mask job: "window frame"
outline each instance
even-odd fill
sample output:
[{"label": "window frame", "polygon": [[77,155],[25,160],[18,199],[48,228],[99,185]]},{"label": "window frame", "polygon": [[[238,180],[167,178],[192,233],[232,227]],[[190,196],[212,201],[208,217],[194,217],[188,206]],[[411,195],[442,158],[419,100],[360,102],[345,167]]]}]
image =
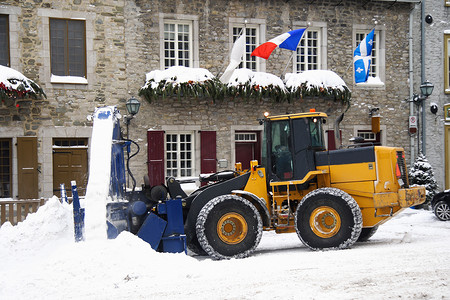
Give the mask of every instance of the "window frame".
[{"label": "window frame", "polygon": [[[319,66],[318,70],[327,70],[328,49],[327,24],[326,22],[293,22],[293,29],[306,28],[304,35],[299,43],[299,47],[305,36],[309,30],[319,31],[319,54],[318,56]],[[299,73],[303,71],[298,70],[297,66],[298,48],[292,60],[292,73]]]},{"label": "window frame", "polygon": [[[300,41],[295,53],[294,58],[294,73],[299,73],[304,71],[313,70],[321,70],[321,48],[320,44],[321,40],[321,33],[320,29],[308,28],[304,33],[303,37]],[[310,32],[312,34],[317,33],[317,38],[309,37]],[[308,58],[316,58],[316,62],[310,62]],[[317,44],[316,46],[312,46],[309,42],[316,42]],[[309,53],[316,51],[318,52],[314,54]],[[302,62],[300,59],[304,57],[305,58]]]},{"label": "window frame", "polygon": [[[7,167],[9,168],[9,172],[1,172],[0,191],[0,198],[13,198],[13,159],[12,161],[13,154],[12,139],[10,138],[0,138],[0,143],[4,143],[8,143],[8,157],[5,156],[0,156],[1,158],[1,169],[3,170],[5,166],[3,163],[7,158],[8,163]],[[2,187],[5,183],[9,185],[9,195],[3,195],[4,191]],[[4,176],[8,176],[9,181],[3,181]],[[3,149],[3,146],[0,144],[0,149]],[[2,155],[2,153],[0,153],[0,155]]]},{"label": "window frame", "polygon": [[10,67],[16,70],[21,71],[23,67],[21,60],[21,52],[19,46],[19,33],[21,29],[21,24],[18,19],[22,13],[22,9],[20,7],[7,5],[1,6],[0,4],[0,14],[8,15],[8,32],[9,36],[8,40],[9,44],[9,63],[8,67]]},{"label": "window frame", "polygon": [[164,37],[164,24],[167,22],[190,23],[190,30],[191,34],[190,38],[192,42],[191,45],[192,48],[190,52],[191,54],[191,58],[190,67],[198,68],[200,64],[199,61],[199,16],[195,15],[191,15],[166,13],[159,13],[159,23],[160,57],[160,69],[163,70],[167,68],[165,68]]},{"label": "window frame", "polygon": [[[249,19],[239,18],[229,18],[229,41],[228,50],[227,54],[230,53],[236,39],[237,39],[237,35],[233,34],[235,28],[247,28],[256,30],[255,37],[256,39],[255,44],[255,48],[251,47],[247,50],[246,48],[246,54],[243,61],[246,63],[249,62],[248,58],[250,58],[251,52],[257,47],[265,41],[266,29],[266,20],[253,18]],[[266,72],[266,60],[262,59],[256,56],[254,60],[255,68],[251,70],[258,72]],[[228,60],[224,63],[228,64]],[[241,64],[238,68],[242,68]]]},{"label": "window frame", "polygon": [[[49,32],[50,54],[50,71],[53,76],[64,77],[70,76],[71,77],[76,77],[87,78],[87,64],[86,41],[86,21],[84,20],[65,18],[59,18],[49,17]],[[83,28],[82,37],[83,43],[82,50],[83,56],[81,59],[82,71],[83,75],[76,75],[70,73],[70,66],[72,62],[70,59],[70,52],[71,48],[69,44],[69,36],[72,34],[69,31],[69,22],[83,22]],[[65,21],[64,36],[64,74],[54,74],[54,68],[55,68],[52,56],[52,22],[57,22],[60,21]]]},{"label": "window frame", "polygon": [[9,19],[10,19],[8,14],[6,14],[0,13],[0,17],[5,17],[6,21],[6,27],[5,25],[6,33],[5,31],[6,41],[6,55],[7,57],[5,59],[7,62],[6,66],[9,67],[11,66],[11,59],[10,40],[10,27],[9,23],[10,23]]},{"label": "window frame", "polygon": [[[165,20],[163,26],[164,27],[163,32],[164,32],[163,39],[163,43],[164,55],[162,59],[164,62],[164,69],[174,66],[181,66],[191,67],[193,64],[193,33],[192,22],[188,21],[169,20]],[[188,59],[184,58],[180,58],[180,54],[187,50],[179,48],[181,42],[187,42],[185,41],[179,39],[180,35],[179,26],[188,26],[188,32],[187,30],[188,37],[187,44],[188,42],[188,48],[187,52],[189,55]],[[175,38],[174,41],[166,40],[166,25],[174,25],[174,29],[173,33]],[[165,45],[168,41],[173,42],[174,46],[174,57],[167,57],[166,54],[167,50]],[[176,64],[166,64],[166,60],[174,60]],[[184,64],[180,64],[181,61],[188,61],[188,66]],[[183,32],[185,34],[187,33]]]},{"label": "window frame", "polygon": [[446,94],[450,94],[450,33],[445,33],[444,36],[444,93]]},{"label": "window frame", "polygon": [[[191,177],[195,175],[196,169],[195,158],[196,160],[196,144],[195,133],[190,131],[183,131],[177,132],[165,132],[164,137],[164,169],[165,177],[171,177],[180,178]],[[181,141],[180,136],[183,135],[190,135],[190,147],[189,151],[191,155],[189,159],[183,159],[186,161],[190,161],[190,167],[188,168],[182,168],[181,165],[182,160],[181,155],[181,149],[180,145]],[[172,150],[168,151],[168,142],[173,143],[172,141],[168,141],[168,136],[177,136],[177,142],[176,140],[177,149],[174,151]],[[168,163],[175,160],[167,158],[169,154],[174,152],[176,153],[176,158],[177,166],[168,168]],[[190,169],[190,175],[186,175],[182,176],[182,169],[186,170]],[[171,172],[170,176],[168,171],[176,169],[177,175],[174,176]]]},{"label": "window frame", "polygon": [[[44,8],[37,8],[37,14],[40,19],[41,26],[38,32],[39,38],[43,41],[41,49],[39,53],[43,60],[43,66],[39,70],[39,75],[40,81],[43,85],[66,88],[67,89],[78,89],[83,90],[87,88],[92,88],[92,86],[95,82],[97,77],[96,70],[96,62],[98,53],[94,49],[94,42],[95,34],[94,30],[97,17],[96,13],[90,12],[72,11]],[[49,23],[50,18],[57,18],[83,20],[85,21],[86,73],[86,78],[82,77],[58,76],[52,76],[51,71],[50,48],[50,27]]]},{"label": "window frame", "polygon": [[[259,57],[251,56],[251,54],[255,48],[259,46],[260,42],[259,41],[259,30],[258,26],[252,25],[246,25],[242,26],[236,25],[238,26],[233,26],[232,31],[232,40],[233,44],[238,38],[241,34],[241,30],[245,29],[246,35],[246,50],[243,59],[237,68],[239,69],[244,68],[249,69],[253,71],[258,71],[258,65]],[[256,34],[250,36],[247,31],[254,30]],[[249,43],[249,38],[254,38],[254,43]]]},{"label": "window frame", "polygon": [[[354,65],[352,62],[352,67],[353,71],[352,75],[353,79],[353,83],[358,87],[377,87],[384,88],[385,84],[385,30],[384,26],[375,26],[375,36],[374,38],[375,46],[373,50],[375,50],[375,57],[376,61],[375,66],[375,76],[371,76],[369,72],[369,77],[375,78],[379,78],[380,82],[374,83],[364,82],[366,83],[355,83],[355,76]],[[364,36],[367,36],[373,28],[362,25],[353,25],[352,44],[352,55],[353,52],[359,44],[357,40],[357,34],[364,34]]]},{"label": "window frame", "polygon": [[[372,132],[372,127],[369,125],[354,125],[353,128],[353,137],[357,137],[359,133],[368,132]],[[379,140],[380,146],[382,146],[386,145],[387,141],[387,129],[386,125],[380,125]]]}]

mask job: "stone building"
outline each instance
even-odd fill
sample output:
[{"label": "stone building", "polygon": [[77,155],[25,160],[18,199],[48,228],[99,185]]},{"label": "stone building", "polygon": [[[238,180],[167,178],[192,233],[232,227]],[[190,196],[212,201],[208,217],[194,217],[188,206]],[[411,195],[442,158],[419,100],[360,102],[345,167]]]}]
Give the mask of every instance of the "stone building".
[{"label": "stone building", "polygon": [[428,0],[418,5],[415,14],[415,19],[424,21],[416,24],[413,30],[414,37],[413,56],[414,76],[412,82],[412,86],[414,94],[420,94],[420,84],[427,80],[435,86],[431,95],[421,103],[422,111],[414,104],[414,115],[419,117],[419,137],[413,135],[415,148],[412,150],[417,154],[419,150],[424,153],[431,164],[440,189],[450,189],[450,150],[449,146],[450,136],[450,117],[448,109],[450,102],[450,8],[450,1]]},{"label": "stone building", "polygon": [[[313,108],[327,112],[331,124],[344,111],[345,115],[341,125],[343,143],[358,135],[382,145],[404,147],[409,158],[411,141],[408,132],[410,86],[409,82],[410,58],[410,22],[416,23],[416,1],[358,1],[354,0],[286,1],[278,0],[244,1],[128,0],[83,1],[79,0],[41,1],[27,0],[22,1],[4,0],[0,2],[0,35],[6,36],[7,45],[1,44],[2,64],[6,64],[39,83],[47,95],[45,99],[20,101],[20,107],[1,105],[0,110],[0,137],[8,154],[2,165],[8,171],[2,182],[11,192],[0,196],[17,198],[46,197],[56,194],[60,182],[75,177],[84,184],[88,168],[88,152],[92,125],[86,118],[97,106],[115,105],[126,115],[125,102],[132,96],[137,96],[145,81],[145,74],[153,70],[162,70],[174,64],[207,69],[215,75],[220,75],[228,64],[228,55],[235,39],[244,28],[247,35],[248,54],[259,44],[290,30],[308,26],[297,53],[277,48],[267,60],[246,55],[242,65],[254,71],[271,73],[281,77],[288,72],[294,73],[315,69],[332,70],[342,78],[353,93],[350,108],[326,97],[308,97],[287,102],[277,102],[272,99],[247,99],[243,98],[216,100],[206,98],[166,97],[148,102],[141,98],[141,110],[131,122],[129,136],[140,144],[141,151],[130,164],[139,185],[147,172],[153,150],[157,147],[163,151],[158,169],[165,175],[182,173],[181,165],[191,177],[202,172],[201,160],[211,160],[218,170],[230,169],[244,152],[244,157],[260,158],[262,126],[257,121],[265,110],[272,114],[302,112]],[[362,84],[354,84],[353,51],[357,45],[372,29],[376,30],[370,81]],[[27,167],[15,146],[25,138],[32,143],[24,148],[30,153],[25,158],[33,158]],[[381,133],[372,132],[370,111],[381,115]],[[22,188],[29,184],[28,179],[38,183],[33,194],[21,195]],[[202,138],[205,145],[216,144],[206,157],[202,154]],[[23,171],[34,169],[34,174],[23,176]],[[156,131],[160,134],[156,142],[153,138]],[[205,132],[213,133],[207,138]]]}]

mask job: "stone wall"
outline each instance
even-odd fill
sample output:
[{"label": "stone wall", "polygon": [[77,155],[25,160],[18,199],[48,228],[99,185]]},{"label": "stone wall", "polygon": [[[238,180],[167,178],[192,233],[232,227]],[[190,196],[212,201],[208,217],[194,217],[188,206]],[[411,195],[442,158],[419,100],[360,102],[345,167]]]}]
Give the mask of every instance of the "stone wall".
[{"label": "stone wall", "polygon": [[[206,68],[216,75],[226,67],[230,45],[230,18],[265,20],[266,40],[296,27],[298,23],[313,22],[325,22],[327,26],[327,69],[334,71],[343,78],[353,93],[352,103],[342,123],[344,142],[353,136],[355,125],[370,127],[369,108],[379,107],[386,135],[385,146],[403,146],[409,154],[409,138],[407,134],[409,104],[403,100],[409,97],[408,72],[408,37],[410,4],[401,3],[328,0],[316,1],[292,1],[276,0],[254,1],[220,0],[190,1],[186,0],[118,1],[114,0],[96,1],[65,0],[61,1],[35,0],[14,1],[6,0],[1,2],[0,10],[13,11],[17,18],[19,59],[12,66],[40,84],[47,95],[47,99],[26,103],[19,109],[7,107],[0,107],[0,124],[5,132],[11,127],[23,126],[25,135],[39,135],[42,130],[55,127],[84,128],[92,125],[85,119],[98,105],[117,105],[124,115],[124,103],[132,96],[137,96],[139,88],[144,84],[146,72],[160,68],[160,17],[186,15],[195,17],[198,23],[198,67]],[[214,103],[209,99],[162,99],[149,103],[142,99],[141,111],[130,124],[130,138],[140,141],[141,153],[131,163],[139,185],[146,170],[146,131],[150,128],[167,125],[195,125],[205,130],[218,129],[218,158],[226,158],[232,161],[230,126],[258,126],[256,119],[266,110],[276,113],[308,111],[310,107],[327,111],[332,121],[346,108],[329,100],[297,100],[292,103],[276,103],[269,100],[260,102],[240,100],[226,100]],[[85,18],[87,23],[88,85],[50,83],[49,49],[47,21],[48,17]],[[384,31],[385,44],[384,79],[385,85],[380,87],[362,87],[353,85],[353,31],[356,25],[374,26]],[[278,76],[282,74],[291,53],[286,50],[274,50],[269,60],[262,62],[263,69]],[[45,151],[40,143],[40,162],[45,170],[47,181],[51,180],[51,164],[43,159]],[[40,192],[47,197],[49,191],[45,189]]]},{"label": "stone wall", "polygon": [[[426,149],[425,153],[428,160],[432,166],[440,189],[446,189],[445,184],[445,170],[449,163],[445,158],[444,127],[444,110],[443,112],[444,105],[450,103],[450,94],[445,94],[445,90],[443,77],[444,71],[444,31],[450,32],[450,7],[445,7],[443,1],[436,0],[426,1],[425,12],[425,16],[429,14],[434,18],[431,24],[425,23],[425,37],[426,35],[424,66],[425,80],[428,80],[434,84],[434,89],[432,94],[424,103],[424,107],[426,115],[426,134],[425,139]],[[430,108],[430,103],[436,103],[438,106],[438,111],[436,115],[431,113]],[[415,91],[419,94],[420,88],[421,78],[418,76],[415,82]]]}]

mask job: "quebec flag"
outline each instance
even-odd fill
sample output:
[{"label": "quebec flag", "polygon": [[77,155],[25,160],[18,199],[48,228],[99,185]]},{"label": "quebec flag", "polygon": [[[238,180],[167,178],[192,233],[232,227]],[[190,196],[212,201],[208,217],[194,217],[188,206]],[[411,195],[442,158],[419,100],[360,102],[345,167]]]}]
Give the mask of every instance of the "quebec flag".
[{"label": "quebec flag", "polygon": [[374,28],[361,42],[355,50],[354,53],[354,58],[355,82],[358,83],[366,82],[369,76],[370,67],[371,63],[371,55],[373,46],[374,34]]}]

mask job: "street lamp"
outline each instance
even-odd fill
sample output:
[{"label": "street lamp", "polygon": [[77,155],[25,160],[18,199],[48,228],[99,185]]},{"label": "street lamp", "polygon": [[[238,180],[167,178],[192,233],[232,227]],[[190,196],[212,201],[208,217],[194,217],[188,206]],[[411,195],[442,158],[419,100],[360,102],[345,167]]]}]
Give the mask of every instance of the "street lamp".
[{"label": "street lamp", "polygon": [[[129,126],[131,119],[139,112],[140,104],[140,103],[136,98],[132,97],[126,102],[126,107],[128,114],[128,115],[124,117],[124,119],[126,126],[127,133],[126,138],[128,144],[127,145],[127,171],[133,182],[133,191],[135,190],[136,182],[136,181],[129,167],[129,160],[139,152],[139,145],[133,141],[129,140]],[[130,146],[131,142],[137,146],[137,152],[130,156]],[[129,179],[127,176],[127,187],[129,184]]]},{"label": "street lamp", "polygon": [[[432,83],[427,80],[421,84],[420,87],[421,95],[414,94],[413,96],[413,100],[415,104],[416,104],[418,108],[421,107],[422,109],[422,154],[426,155],[426,120],[426,116],[424,107],[424,103],[427,98],[432,94],[434,87]],[[420,153],[420,140],[418,136],[418,150]],[[418,114],[420,114],[419,110],[418,109]]]},{"label": "street lamp", "polygon": [[133,116],[137,114],[139,112],[140,104],[140,103],[136,98],[132,97],[126,102],[126,108],[128,113]]},{"label": "street lamp", "polygon": [[425,82],[420,85],[421,94],[422,94],[425,98],[431,95],[433,91],[434,87],[434,85],[427,80]]},{"label": "street lamp", "polygon": [[136,98],[132,97],[126,102],[126,107],[128,114],[129,115],[125,116],[124,120],[126,124],[127,132],[127,140],[129,137],[129,125],[131,120],[139,111],[140,105],[141,105],[139,101]]}]

